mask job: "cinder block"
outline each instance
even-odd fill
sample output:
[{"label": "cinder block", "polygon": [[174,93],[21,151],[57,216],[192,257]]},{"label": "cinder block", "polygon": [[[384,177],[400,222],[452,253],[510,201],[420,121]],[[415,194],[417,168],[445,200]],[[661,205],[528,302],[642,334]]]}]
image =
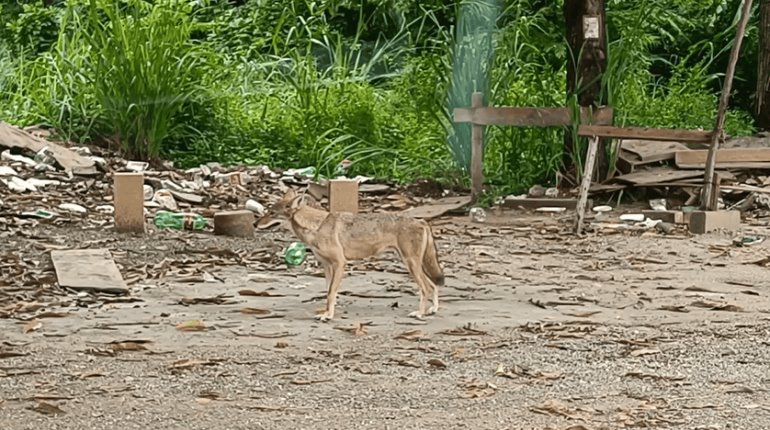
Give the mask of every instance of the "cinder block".
[{"label": "cinder block", "polygon": [[124,172],[115,173],[113,178],[114,186],[113,204],[114,208],[115,231],[121,232],[144,233],[145,229],[144,206],[144,173]]},{"label": "cinder block", "polygon": [[689,228],[692,233],[697,234],[704,234],[715,230],[722,229],[729,231],[739,230],[741,223],[740,211],[693,211],[690,216]]},{"label": "cinder block", "polygon": [[254,226],[255,216],[253,212],[249,210],[237,210],[233,211],[227,211],[219,212],[214,214],[214,234],[237,237],[253,237],[255,229]]},{"label": "cinder block", "polygon": [[354,180],[344,179],[336,179],[328,182],[329,210],[333,213],[343,212],[358,213],[358,182]]},{"label": "cinder block", "polygon": [[655,220],[660,220],[664,222],[675,224],[685,224],[685,217],[683,212],[679,211],[663,211],[647,210],[643,210],[642,213],[645,217]]}]

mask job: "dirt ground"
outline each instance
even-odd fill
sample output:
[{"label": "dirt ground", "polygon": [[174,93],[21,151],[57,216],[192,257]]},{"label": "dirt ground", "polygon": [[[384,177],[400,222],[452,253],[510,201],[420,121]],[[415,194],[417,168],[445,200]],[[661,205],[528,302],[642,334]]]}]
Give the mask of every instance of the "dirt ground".
[{"label": "dirt ground", "polygon": [[[415,287],[394,254],[352,265],[342,285],[335,321],[320,323],[312,317],[324,304],[324,279],[311,255],[302,267],[288,269],[279,254],[294,238],[286,230],[258,231],[256,240],[248,241],[177,232],[150,232],[147,237],[118,235],[100,227],[30,226],[24,235],[5,235],[0,251],[19,256],[31,273],[51,274],[46,250],[103,246],[111,250],[132,290],[130,297],[17,290],[29,307],[0,320],[0,421],[2,429],[363,429],[616,429],[621,428],[744,429],[770,428],[770,395],[768,391],[770,283],[763,258],[769,255],[767,242],[745,248],[732,245],[735,234],[767,234],[767,227],[752,226],[739,233],[702,235],[642,233],[592,234],[582,240],[566,234],[569,226],[555,218],[518,215],[474,225],[461,218],[442,218],[433,223],[448,284],[441,290],[441,311],[421,322],[406,316],[418,306]],[[197,320],[206,328],[195,332],[178,328]]]}]

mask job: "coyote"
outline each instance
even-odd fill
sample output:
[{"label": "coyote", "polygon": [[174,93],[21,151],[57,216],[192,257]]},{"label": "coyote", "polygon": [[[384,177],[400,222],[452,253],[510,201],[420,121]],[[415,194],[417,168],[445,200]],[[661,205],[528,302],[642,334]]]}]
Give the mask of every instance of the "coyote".
[{"label": "coyote", "polygon": [[[299,195],[290,188],[279,201],[270,207],[266,214],[258,221],[257,227],[264,228],[279,220],[287,221],[295,235],[309,247],[323,268],[327,285],[327,302],[325,311],[315,317],[323,322],[334,318],[336,297],[345,269],[346,262],[376,256],[388,249],[395,249],[419,287],[419,308],[408,316],[420,319],[437,312],[439,307],[438,286],[444,286],[444,275],[438,260],[437,250],[430,226],[426,221],[401,215],[382,213],[357,214],[345,213],[330,213],[304,203],[304,194]],[[432,306],[426,310],[428,297],[432,292]]]}]

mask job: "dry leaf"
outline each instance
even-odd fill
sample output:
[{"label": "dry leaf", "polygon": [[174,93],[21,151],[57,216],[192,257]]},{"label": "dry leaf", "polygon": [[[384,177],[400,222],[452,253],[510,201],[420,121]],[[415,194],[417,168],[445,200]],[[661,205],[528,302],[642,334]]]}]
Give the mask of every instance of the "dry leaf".
[{"label": "dry leaf", "polygon": [[102,377],[107,375],[102,372],[98,371],[90,371],[88,372],[83,372],[79,374],[78,373],[78,378],[83,379],[95,377]]},{"label": "dry leaf", "polygon": [[43,401],[38,401],[36,405],[31,407],[26,408],[45,415],[62,415],[66,413],[57,406]]},{"label": "dry leaf", "polygon": [[585,318],[601,313],[601,311],[599,310],[596,310],[592,311],[586,311],[566,312],[563,314],[570,316],[581,318]]},{"label": "dry leaf", "polygon": [[225,300],[229,297],[225,294],[221,294],[213,297],[195,298],[184,298],[180,299],[178,303],[187,306],[187,305],[204,304],[228,304],[234,302],[231,300]]},{"label": "dry leaf", "polygon": [[114,352],[115,351],[143,351],[148,349],[144,344],[150,342],[134,341],[123,341],[121,342],[111,342],[110,344]]},{"label": "dry leaf", "polygon": [[346,327],[338,326],[333,328],[344,331],[348,331],[356,336],[362,336],[367,334],[367,330],[366,326],[370,323],[365,323],[358,322],[354,326],[350,327]]},{"label": "dry leaf", "polygon": [[62,312],[46,311],[48,312],[43,312],[36,315],[32,318],[61,318],[66,317],[71,315],[71,313],[67,312]]},{"label": "dry leaf", "polygon": [[522,377],[544,380],[553,380],[563,378],[563,373],[559,371],[553,371],[547,372],[536,370],[535,371],[515,365],[507,369],[504,365],[500,364],[495,371],[495,375],[515,379]]},{"label": "dry leaf", "polygon": [[245,308],[240,309],[240,312],[244,314],[257,315],[268,315],[272,312],[270,310],[257,308],[247,307]]},{"label": "dry leaf", "polygon": [[42,322],[36,319],[33,319],[25,324],[23,328],[23,332],[26,333],[33,332],[31,331],[36,331],[42,327]]},{"label": "dry leaf", "polygon": [[463,398],[470,399],[488,397],[493,395],[496,393],[497,387],[489,382],[482,382],[474,378],[461,383],[460,386],[466,390],[461,396]]},{"label": "dry leaf", "polygon": [[333,380],[332,379],[312,380],[307,380],[295,379],[290,381],[291,384],[298,385],[309,385],[319,383],[329,382]]},{"label": "dry leaf", "polygon": [[434,367],[442,369],[444,369],[448,366],[442,361],[434,358],[427,361],[427,365],[428,364]]},{"label": "dry leaf", "polygon": [[653,355],[661,353],[661,350],[660,350],[656,348],[642,348],[640,349],[632,350],[629,354],[630,356],[637,357],[647,355]]},{"label": "dry leaf", "polygon": [[287,342],[279,341],[277,343],[276,341],[275,348],[281,349],[286,348],[290,345]]},{"label": "dry leaf", "polygon": [[414,329],[416,330],[410,330],[399,334],[394,337],[394,339],[401,339],[408,340],[412,341],[420,339],[424,336],[424,332],[423,331],[419,329]]},{"label": "dry leaf", "polygon": [[29,355],[26,353],[12,351],[0,351],[0,359],[19,357]]},{"label": "dry leaf", "polygon": [[258,292],[250,289],[243,289],[238,291],[239,295],[245,296],[266,297],[285,297],[285,295],[272,293],[266,290]]},{"label": "dry leaf", "polygon": [[209,366],[218,364],[216,361],[207,360],[185,359],[181,359],[173,362],[169,367],[171,369],[188,369],[193,368],[199,366]]},{"label": "dry leaf", "polygon": [[587,417],[573,409],[568,407],[560,401],[552,399],[549,399],[540,405],[534,407],[530,407],[530,410],[534,412],[549,415],[556,415],[571,419],[586,420]]},{"label": "dry leaf", "polygon": [[207,330],[206,325],[200,320],[190,320],[177,324],[176,328],[181,331],[203,331]]},{"label": "dry leaf", "polygon": [[472,328],[470,323],[465,326],[454,329],[444,330],[437,333],[441,334],[456,336],[468,336],[483,335],[487,335],[488,333],[484,331]]}]

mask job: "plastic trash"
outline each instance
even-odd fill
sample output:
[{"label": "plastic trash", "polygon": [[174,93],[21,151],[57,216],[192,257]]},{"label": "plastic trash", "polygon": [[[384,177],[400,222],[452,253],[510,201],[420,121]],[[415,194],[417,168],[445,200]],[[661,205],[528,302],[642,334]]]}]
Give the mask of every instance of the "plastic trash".
[{"label": "plastic trash", "polygon": [[485,222],[487,218],[487,214],[486,213],[482,208],[478,207],[474,207],[470,209],[469,214],[470,218],[472,222],[480,223],[484,223]]},{"label": "plastic trash", "polygon": [[34,159],[37,163],[49,165],[55,165],[55,159],[53,156],[53,152],[48,147],[44,147],[39,151],[35,154]]},{"label": "plastic trash", "polygon": [[601,206],[597,206],[593,207],[592,211],[599,213],[603,213],[612,211],[612,207],[608,205],[603,205]]},{"label": "plastic trash", "polygon": [[39,164],[34,160],[30,158],[24,156],[12,154],[9,150],[4,150],[0,155],[0,159],[8,161],[20,162],[28,166],[33,167]]},{"label": "plastic trash", "polygon": [[149,166],[149,163],[145,162],[135,161],[127,161],[126,165],[126,169],[136,172],[142,172],[146,170]]},{"label": "plastic trash", "polygon": [[160,210],[156,213],[154,219],[154,225],[159,228],[163,229],[188,230],[203,230],[208,224],[205,218],[199,214],[189,213],[178,213]]},{"label": "plastic trash", "polygon": [[284,254],[284,259],[288,266],[297,266],[303,263],[306,257],[306,249],[305,245],[301,242],[292,242],[286,250]]},{"label": "plastic trash", "polygon": [[557,198],[559,193],[559,191],[557,188],[553,187],[549,188],[547,188],[544,193],[545,197],[552,198]]},{"label": "plastic trash", "polygon": [[165,189],[162,189],[155,192],[152,200],[159,204],[163,208],[170,211],[174,211],[178,210],[178,206],[171,192]]},{"label": "plastic trash", "polygon": [[666,199],[650,199],[649,202],[650,208],[655,211],[665,211],[667,210],[666,205]]},{"label": "plastic trash", "polygon": [[82,214],[86,214],[88,210],[84,207],[76,204],[70,203],[63,203],[58,206],[58,208],[73,213]]},{"label": "plastic trash", "polygon": [[251,211],[261,216],[265,213],[265,208],[262,204],[252,199],[250,199],[246,201],[245,206],[246,209]]},{"label": "plastic trash", "polygon": [[144,201],[149,201],[153,199],[154,193],[153,187],[149,185],[145,184],[144,186],[143,184],[143,195]]}]

